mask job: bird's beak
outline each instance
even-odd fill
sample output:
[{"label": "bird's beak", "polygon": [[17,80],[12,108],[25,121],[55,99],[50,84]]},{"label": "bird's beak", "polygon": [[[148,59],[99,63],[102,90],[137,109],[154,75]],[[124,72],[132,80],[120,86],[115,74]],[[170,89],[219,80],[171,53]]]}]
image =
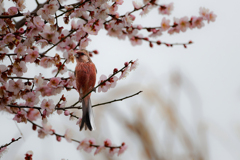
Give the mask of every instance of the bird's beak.
[{"label": "bird's beak", "polygon": [[80,56],[77,54],[73,55],[77,58]]}]

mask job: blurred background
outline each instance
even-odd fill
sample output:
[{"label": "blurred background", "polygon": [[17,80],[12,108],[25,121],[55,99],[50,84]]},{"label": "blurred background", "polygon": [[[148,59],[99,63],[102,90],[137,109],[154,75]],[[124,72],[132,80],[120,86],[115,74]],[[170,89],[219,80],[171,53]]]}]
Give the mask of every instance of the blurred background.
[{"label": "blurred background", "polygon": [[[23,137],[24,138],[11,145],[1,159],[24,159],[24,155],[27,151],[33,150],[33,160],[72,159],[117,159],[186,160],[209,160],[233,160],[240,159],[240,114],[239,102],[240,92],[239,53],[240,49],[239,40],[240,34],[238,16],[240,12],[238,8],[240,2],[236,0],[225,1],[207,0],[189,0],[173,1],[161,0],[160,4],[174,3],[174,10],[170,16],[159,15],[157,9],[153,9],[148,15],[141,17],[138,12],[134,13],[137,17],[134,24],[142,24],[142,26],[159,26],[163,17],[169,18],[173,23],[173,17],[180,18],[184,16],[198,16],[200,7],[207,7],[216,14],[217,18],[215,22],[207,24],[201,29],[188,30],[184,33],[170,35],[166,33],[156,39],[169,43],[194,41],[186,50],[183,46],[167,47],[163,45],[150,48],[148,43],[133,47],[128,40],[120,40],[106,36],[106,31],[102,30],[97,36],[90,36],[91,42],[87,49],[92,50],[97,49],[100,53],[92,58],[98,70],[97,81],[102,74],[109,75],[115,67],[120,69],[126,61],[139,59],[139,67],[134,71],[130,72],[126,79],[120,80],[115,88],[110,90],[106,93],[92,93],[92,105],[131,95],[139,91],[144,91],[136,96],[124,101],[96,107],[94,112],[97,131],[92,132],[86,131],[80,132],[75,120],[68,121],[70,117],[54,115],[50,116],[49,121],[57,133],[64,134],[67,128],[71,128],[75,139],[82,140],[87,137],[94,137],[97,144],[102,144],[105,139],[110,138],[114,144],[119,145],[124,142],[129,146],[123,155],[110,157],[107,150],[95,156],[86,152],[76,150],[78,143],[69,143],[64,139],[60,142],[56,141],[55,136],[49,136],[42,140],[37,137],[37,132],[32,130],[31,124],[17,124],[12,120],[13,116],[5,113],[1,113],[0,122],[0,145],[7,143],[13,138]],[[30,77],[43,73],[44,77],[52,77],[51,71],[32,65],[28,65],[28,72],[23,76]],[[67,106],[73,104],[78,98],[78,93],[74,91],[64,93],[68,101]],[[120,15],[132,10],[132,1],[125,1],[119,9]],[[34,1],[26,0],[27,8],[35,9]],[[10,1],[5,1],[5,6],[11,6]],[[73,70],[75,66],[69,64],[68,68]],[[53,56],[57,51],[52,51]],[[80,111],[76,114],[81,115]],[[58,101],[58,95],[55,100]]]}]

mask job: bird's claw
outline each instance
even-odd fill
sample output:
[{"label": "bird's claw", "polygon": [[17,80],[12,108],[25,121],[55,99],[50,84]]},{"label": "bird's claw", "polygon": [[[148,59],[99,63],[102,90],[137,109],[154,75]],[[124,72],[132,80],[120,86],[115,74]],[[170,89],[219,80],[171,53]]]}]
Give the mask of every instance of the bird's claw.
[{"label": "bird's claw", "polygon": [[82,100],[82,99],[83,98],[79,97],[79,101],[81,104]]}]

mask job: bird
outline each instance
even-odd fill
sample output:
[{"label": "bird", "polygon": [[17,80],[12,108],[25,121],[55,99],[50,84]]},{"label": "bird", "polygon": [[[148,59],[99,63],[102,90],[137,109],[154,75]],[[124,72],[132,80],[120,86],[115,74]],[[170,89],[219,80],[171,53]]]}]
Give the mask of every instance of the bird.
[{"label": "bird", "polygon": [[91,94],[91,93],[82,99],[83,97],[84,96],[92,90],[94,89],[94,86],[96,82],[96,78],[97,70],[95,66],[95,65],[90,58],[88,51],[84,49],[79,49],[81,50],[77,50],[75,56],[74,54],[77,63],[75,68],[76,84],[77,90],[79,94],[79,99],[82,103],[82,120],[80,124],[79,123],[80,128],[80,132],[84,127],[86,131],[88,129],[91,131],[95,129],[94,119],[93,114],[91,102],[90,98]]}]

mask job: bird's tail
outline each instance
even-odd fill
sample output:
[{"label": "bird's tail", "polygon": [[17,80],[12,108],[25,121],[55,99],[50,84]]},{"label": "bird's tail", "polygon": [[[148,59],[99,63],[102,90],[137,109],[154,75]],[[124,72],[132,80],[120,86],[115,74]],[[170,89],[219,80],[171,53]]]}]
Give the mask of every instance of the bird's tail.
[{"label": "bird's tail", "polygon": [[82,120],[80,126],[80,132],[84,127],[86,131],[88,128],[91,131],[95,129],[94,120],[92,108],[91,102],[90,98],[87,97],[83,99],[82,102]]}]

